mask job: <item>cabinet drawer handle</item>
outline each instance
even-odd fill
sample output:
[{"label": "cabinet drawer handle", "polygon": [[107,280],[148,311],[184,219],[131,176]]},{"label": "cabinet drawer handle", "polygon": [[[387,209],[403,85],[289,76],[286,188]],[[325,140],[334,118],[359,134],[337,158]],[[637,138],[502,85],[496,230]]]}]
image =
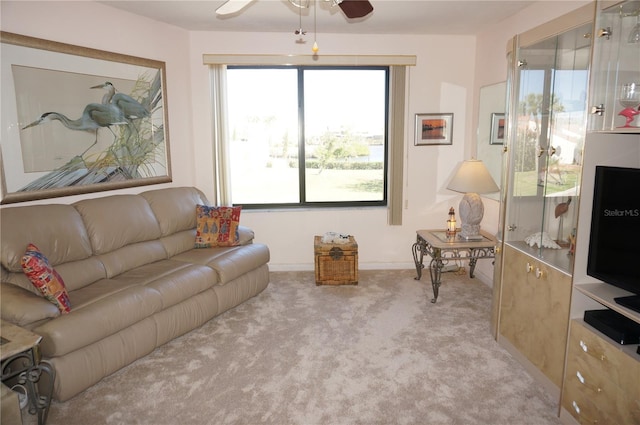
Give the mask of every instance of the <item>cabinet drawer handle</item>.
[{"label": "cabinet drawer handle", "polygon": [[526,267],[526,273],[529,273],[533,271],[533,265],[531,263],[527,262]]},{"label": "cabinet drawer handle", "polygon": [[605,361],[607,357],[603,354],[599,354],[595,352],[589,350],[588,346],[584,341],[580,340],[579,344],[583,351],[593,357],[601,361]]},{"label": "cabinet drawer handle", "polygon": [[585,379],[581,373],[579,372],[581,371],[577,371],[576,375],[579,381],[586,387],[597,393],[601,393],[602,391],[603,390],[599,387],[593,385],[587,384]]},{"label": "cabinet drawer handle", "polygon": [[537,267],[535,271],[535,275],[537,279],[538,279],[542,278],[544,274],[542,270],[538,267]]},{"label": "cabinet drawer handle", "polygon": [[580,414],[581,410],[576,401],[573,401],[572,403],[572,407],[573,407],[576,413]]}]

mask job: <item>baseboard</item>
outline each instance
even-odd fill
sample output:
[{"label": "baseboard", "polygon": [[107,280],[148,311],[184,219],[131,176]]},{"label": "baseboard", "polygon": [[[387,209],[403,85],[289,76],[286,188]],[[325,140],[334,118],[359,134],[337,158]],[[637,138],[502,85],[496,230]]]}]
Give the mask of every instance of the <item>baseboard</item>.
[{"label": "baseboard", "polygon": [[[408,269],[415,270],[415,264],[412,262],[407,262],[403,263],[358,263],[358,270],[403,270]],[[269,266],[270,271],[308,271],[315,272],[315,267],[314,263],[290,264],[276,264],[270,263]]]},{"label": "baseboard", "polygon": [[491,288],[493,288],[493,276],[488,276],[484,273],[476,268],[474,271],[474,277],[476,278],[483,283]]},{"label": "baseboard", "polygon": [[[415,264],[412,262],[404,262],[402,263],[359,263],[358,268],[361,270],[404,270],[406,269],[415,270]],[[292,264],[277,264],[269,263],[269,270],[274,272],[281,271],[306,271],[315,272],[315,266],[313,263]],[[490,287],[493,287],[493,277],[487,275],[476,269],[474,275],[475,278],[484,284]],[[468,268],[468,263],[467,265],[462,265]]]}]

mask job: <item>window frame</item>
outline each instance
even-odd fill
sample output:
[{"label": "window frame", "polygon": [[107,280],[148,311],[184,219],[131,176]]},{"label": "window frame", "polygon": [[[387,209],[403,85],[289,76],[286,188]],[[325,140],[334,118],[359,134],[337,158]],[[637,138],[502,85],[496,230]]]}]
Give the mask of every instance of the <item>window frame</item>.
[{"label": "window frame", "polygon": [[[300,202],[290,203],[233,203],[233,205],[241,206],[245,209],[250,210],[283,209],[333,208],[387,207],[389,202],[389,139],[391,96],[390,90],[391,70],[391,65],[323,65],[319,66],[307,65],[227,65],[227,72],[236,69],[297,69],[298,97],[298,174]],[[384,108],[384,130],[383,137],[384,141],[383,170],[383,187],[381,200],[353,201],[306,201],[305,139],[304,122],[304,70],[379,70],[384,71],[384,89],[385,93]],[[233,181],[230,181],[231,191],[233,201]]]}]

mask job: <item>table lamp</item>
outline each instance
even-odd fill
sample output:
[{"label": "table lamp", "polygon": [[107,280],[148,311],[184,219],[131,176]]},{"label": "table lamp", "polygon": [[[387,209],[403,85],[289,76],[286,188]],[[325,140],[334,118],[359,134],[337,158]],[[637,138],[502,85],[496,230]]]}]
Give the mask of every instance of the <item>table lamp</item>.
[{"label": "table lamp", "polygon": [[459,204],[459,218],[461,222],[461,230],[459,234],[460,238],[468,240],[481,240],[480,229],[480,225],[484,212],[484,207],[479,193],[490,193],[499,191],[499,189],[489,172],[481,160],[471,159],[463,161],[455,173],[447,188],[451,190],[465,194]]}]

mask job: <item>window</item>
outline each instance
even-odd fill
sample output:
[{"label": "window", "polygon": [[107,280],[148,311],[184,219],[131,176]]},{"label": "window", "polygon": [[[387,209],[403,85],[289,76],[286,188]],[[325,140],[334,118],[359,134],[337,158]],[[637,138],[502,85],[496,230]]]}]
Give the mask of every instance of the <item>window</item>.
[{"label": "window", "polygon": [[227,110],[232,203],[248,208],[265,207],[387,205],[387,149],[389,90],[389,66],[349,67],[273,66],[267,67],[229,66],[227,70]]}]

